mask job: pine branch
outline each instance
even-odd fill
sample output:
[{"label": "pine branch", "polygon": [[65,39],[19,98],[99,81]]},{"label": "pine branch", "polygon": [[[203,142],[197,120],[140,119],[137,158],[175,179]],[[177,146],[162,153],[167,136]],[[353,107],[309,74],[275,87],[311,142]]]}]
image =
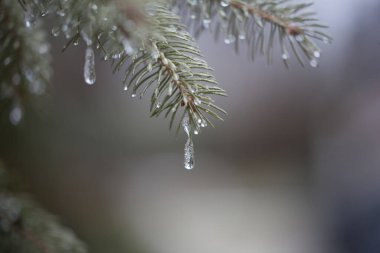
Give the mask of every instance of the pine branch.
[{"label": "pine branch", "polygon": [[312,4],[291,4],[289,0],[281,0],[261,1],[253,0],[249,1],[231,0],[204,0],[184,1],[180,0],[175,2],[186,18],[185,19],[194,26],[195,34],[199,35],[201,31],[209,28],[212,21],[216,23],[215,29],[216,38],[221,30],[226,36],[224,40],[225,44],[230,44],[235,43],[235,49],[238,50],[238,40],[246,40],[250,50],[250,54],[252,59],[256,58],[257,53],[266,54],[269,64],[272,60],[273,50],[277,36],[278,42],[281,52],[281,56],[286,66],[290,56],[288,51],[292,51],[299,63],[304,67],[304,57],[308,61],[312,67],[318,66],[318,62],[321,54],[320,48],[316,45],[315,40],[327,43],[331,42],[331,37],[321,30],[327,28],[327,26],[319,24],[313,13],[306,11]]},{"label": "pine branch", "polygon": [[38,21],[32,28],[27,20],[25,27],[23,11],[20,5],[17,1],[9,0],[0,0],[0,71],[1,75],[0,86],[0,99],[2,111],[10,111],[9,116],[10,122],[15,125],[19,123],[23,115],[23,110],[26,106],[28,101],[34,96],[43,94],[50,80],[51,73],[49,49],[49,45],[46,41],[46,37]]},{"label": "pine branch", "polygon": [[6,177],[8,175],[0,164],[0,252],[39,253],[87,253],[86,246],[76,238],[72,231],[60,225],[56,217],[50,214],[37,205],[27,196],[23,194],[17,193],[10,189],[11,182]]}]

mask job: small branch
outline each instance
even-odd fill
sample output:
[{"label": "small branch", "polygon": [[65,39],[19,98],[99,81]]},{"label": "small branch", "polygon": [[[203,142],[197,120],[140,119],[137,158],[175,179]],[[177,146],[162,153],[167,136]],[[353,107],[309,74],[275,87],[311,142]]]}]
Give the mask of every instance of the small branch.
[{"label": "small branch", "polygon": [[296,26],[288,21],[281,18],[270,12],[263,10],[259,7],[253,6],[248,3],[239,1],[231,1],[231,6],[238,9],[242,10],[244,9],[248,11],[248,12],[252,14],[260,17],[265,20],[269,22],[277,25],[283,28],[288,34],[292,36],[296,36],[304,33],[302,28]]}]

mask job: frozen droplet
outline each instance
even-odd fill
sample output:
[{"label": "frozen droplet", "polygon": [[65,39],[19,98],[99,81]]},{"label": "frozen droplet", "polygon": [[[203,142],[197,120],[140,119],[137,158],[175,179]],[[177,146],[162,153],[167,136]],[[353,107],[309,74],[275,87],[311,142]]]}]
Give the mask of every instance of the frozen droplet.
[{"label": "frozen droplet", "polygon": [[134,98],[137,96],[135,92],[131,94],[131,97]]},{"label": "frozen droplet", "polygon": [[56,11],[56,13],[57,15],[62,17],[66,16],[66,12],[62,9],[60,9]]},{"label": "frozen droplet", "polygon": [[94,84],[96,80],[95,63],[95,56],[93,48],[89,46],[89,47],[86,48],[85,57],[84,72],[84,76],[86,83],[90,85]]},{"label": "frozen droplet", "polygon": [[194,150],[193,143],[190,137],[189,136],[185,144],[184,153],[184,165],[185,169],[190,170],[194,168]]},{"label": "frozen droplet", "polygon": [[211,19],[207,18],[204,18],[202,22],[204,28],[208,29],[209,28],[211,23]]},{"label": "frozen droplet", "polygon": [[318,67],[318,61],[316,59],[312,59],[310,62],[310,66],[314,67]]},{"label": "frozen droplet", "polygon": [[61,31],[60,27],[56,26],[52,28],[51,33],[54,37],[60,36],[59,35]]},{"label": "frozen droplet", "polygon": [[9,117],[10,122],[14,125],[18,125],[21,120],[23,116],[23,112],[20,106],[15,106],[11,111]]},{"label": "frozen droplet", "polygon": [[186,112],[186,114],[183,119],[182,122],[182,126],[184,130],[188,137],[189,135],[190,137],[190,123],[188,114]]},{"label": "frozen droplet", "polygon": [[38,52],[41,54],[46,54],[48,52],[49,48],[49,44],[45,43],[41,44],[38,48]]},{"label": "frozen droplet", "polygon": [[228,36],[224,39],[224,43],[227,44],[231,44],[235,42],[235,36],[231,34],[230,35],[226,35]]},{"label": "frozen droplet", "polygon": [[36,16],[35,15],[31,9],[32,8],[28,8],[25,12],[24,17],[25,26],[28,28],[30,28],[36,20]]},{"label": "frozen droplet", "polygon": [[319,58],[320,58],[321,54],[319,50],[318,52],[317,50],[313,52],[314,57]]},{"label": "frozen droplet", "polygon": [[245,32],[240,32],[239,36],[237,37],[241,40],[245,40],[246,39],[246,35]]},{"label": "frozen droplet", "polygon": [[220,3],[221,6],[224,7],[228,7],[230,4],[230,0],[222,0]]},{"label": "frozen droplet", "polygon": [[158,59],[159,55],[160,55],[158,50],[157,49],[153,49],[153,51],[151,53],[152,58],[156,60]]}]

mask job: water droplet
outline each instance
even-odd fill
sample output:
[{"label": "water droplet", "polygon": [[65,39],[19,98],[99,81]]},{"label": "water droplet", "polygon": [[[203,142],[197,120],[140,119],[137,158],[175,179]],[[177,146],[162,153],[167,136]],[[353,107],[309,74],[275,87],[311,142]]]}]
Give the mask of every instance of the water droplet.
[{"label": "water droplet", "polygon": [[133,98],[135,98],[137,96],[136,93],[132,93],[131,96]]},{"label": "water droplet", "polygon": [[159,109],[161,106],[159,102],[156,104],[156,108]]},{"label": "water droplet", "polygon": [[240,40],[245,40],[246,38],[246,34],[244,33],[240,33],[238,37],[239,37]]},{"label": "water droplet", "polygon": [[211,19],[207,18],[204,18],[202,22],[204,28],[208,29],[209,28],[211,23]]},{"label": "water droplet", "polygon": [[31,8],[28,8],[26,12],[25,13],[24,19],[25,25],[28,28],[30,28],[36,20],[36,17]]},{"label": "water droplet", "polygon": [[205,128],[203,127],[207,127],[207,123],[205,120],[203,122],[202,120],[201,127]]},{"label": "water droplet", "polygon": [[230,35],[226,35],[228,36],[224,39],[224,43],[227,44],[231,44],[235,42],[235,35],[234,37],[231,33]]},{"label": "water droplet", "polygon": [[16,105],[18,106],[13,107],[13,108],[10,113],[9,118],[10,122],[14,125],[18,125],[21,120],[23,116],[23,112],[20,106]]},{"label": "water droplet", "polygon": [[289,55],[287,53],[283,53],[281,57],[282,57],[283,60],[288,60],[289,59]]},{"label": "water droplet", "polygon": [[128,90],[128,86],[126,84],[123,88],[124,91],[127,91]]},{"label": "water droplet", "polygon": [[194,150],[193,143],[190,137],[189,136],[185,144],[184,153],[184,165],[185,169],[190,170],[194,168]]},{"label": "water droplet", "polygon": [[310,62],[310,65],[313,67],[318,67],[318,61],[316,59],[312,59]]},{"label": "water droplet", "polygon": [[98,6],[96,4],[92,4],[91,9],[96,12],[98,10]]},{"label": "water droplet", "polygon": [[224,7],[228,7],[230,4],[230,0],[222,0],[220,3],[221,6]]},{"label": "water droplet", "polygon": [[61,17],[67,16],[66,15],[66,14],[64,10],[62,9],[58,10],[57,9],[56,14]]},{"label": "water droplet", "polygon": [[194,134],[197,135],[199,134],[199,131],[198,130],[194,130]]},{"label": "water droplet", "polygon": [[195,15],[194,13],[190,15],[190,19],[191,19],[193,20],[197,18],[196,13]]},{"label": "water droplet", "polygon": [[202,103],[200,99],[196,97],[194,100],[194,104],[196,105],[200,105]]},{"label": "water droplet", "polygon": [[60,27],[56,26],[52,28],[51,33],[54,37],[60,36],[59,35],[61,31]]},{"label": "water droplet", "polygon": [[150,62],[147,66],[147,69],[150,73],[152,70],[152,63]]},{"label": "water droplet", "polygon": [[318,52],[317,50],[313,52],[314,57],[319,58],[320,58],[321,54],[319,50]]},{"label": "water droplet", "polygon": [[89,46],[89,47],[86,48],[85,58],[84,73],[85,82],[90,85],[94,84],[96,80],[95,63],[95,56],[93,48]]},{"label": "water droplet", "polygon": [[157,49],[153,49],[153,50],[151,54],[151,55],[154,60],[157,60],[159,56],[160,55],[158,50]]}]

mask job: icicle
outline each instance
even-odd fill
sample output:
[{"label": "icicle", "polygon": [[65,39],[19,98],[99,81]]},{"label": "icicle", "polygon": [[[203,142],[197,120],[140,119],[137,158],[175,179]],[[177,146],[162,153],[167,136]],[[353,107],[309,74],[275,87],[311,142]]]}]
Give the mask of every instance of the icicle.
[{"label": "icicle", "polygon": [[86,83],[90,85],[94,84],[96,80],[95,63],[95,56],[93,48],[90,46],[89,45],[86,49],[85,58],[84,72],[84,76]]},{"label": "icicle", "polygon": [[184,165],[185,169],[190,170],[194,168],[194,150],[193,143],[190,137],[189,136],[185,145],[184,152]]}]

